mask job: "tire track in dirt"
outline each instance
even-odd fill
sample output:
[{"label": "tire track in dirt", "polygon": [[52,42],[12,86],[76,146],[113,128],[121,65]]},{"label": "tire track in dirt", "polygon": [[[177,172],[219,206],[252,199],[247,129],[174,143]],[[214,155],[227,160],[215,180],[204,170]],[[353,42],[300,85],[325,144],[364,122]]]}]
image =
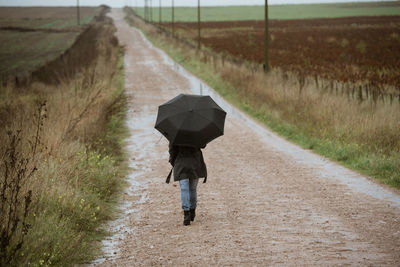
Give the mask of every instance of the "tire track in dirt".
[{"label": "tire track in dirt", "polygon": [[191,226],[182,226],[183,215],[180,207],[179,186],[165,184],[164,179],[169,170],[167,143],[153,127],[158,105],[180,93],[190,93],[190,82],[167,64],[163,56],[146,41],[138,30],[129,27],[123,19],[122,10],[113,10],[111,14],[118,29],[117,36],[125,48],[126,88],[128,96],[128,125],[131,135],[127,145],[132,172],[129,178],[130,187],[125,193],[123,201],[123,214],[115,223],[116,234],[106,241],[106,249],[111,255],[94,263],[105,266],[208,266],[212,265],[233,266],[325,266],[340,265],[395,266],[400,264],[400,208],[392,203],[378,199],[368,194],[352,191],[348,186],[333,179],[325,179],[317,167],[311,168],[298,159],[301,155],[292,157],[278,149],[279,143],[268,143],[242,121],[228,114],[224,136],[210,143],[203,153],[209,172],[209,181],[205,184],[199,184],[198,216]]}]

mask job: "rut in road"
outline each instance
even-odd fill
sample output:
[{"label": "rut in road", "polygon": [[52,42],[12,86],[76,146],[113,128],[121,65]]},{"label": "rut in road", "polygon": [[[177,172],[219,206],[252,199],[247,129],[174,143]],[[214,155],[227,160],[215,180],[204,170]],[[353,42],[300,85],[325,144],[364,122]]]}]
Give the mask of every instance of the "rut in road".
[{"label": "rut in road", "polygon": [[175,70],[165,59],[161,52],[153,47],[138,30],[127,26],[122,10],[113,9],[111,15],[118,30],[116,35],[126,49],[125,61],[126,87],[128,98],[128,124],[131,136],[128,140],[127,149],[130,156],[131,174],[128,178],[130,185],[124,196],[123,215],[114,223],[115,235],[106,242],[106,252],[112,251],[111,255],[94,263],[95,265],[114,266],[144,266],[157,265],[180,266],[258,266],[275,265],[294,266],[349,265],[400,266],[400,207],[392,202],[378,199],[366,193],[356,192],[337,180],[322,177],[321,170],[306,165],[300,160],[307,152],[300,150],[295,157],[279,148],[287,146],[282,139],[264,139],[252,128],[235,116],[227,116],[225,135],[210,143],[203,152],[210,176],[206,184],[198,183],[199,200],[196,220],[189,226],[182,226],[183,217],[180,205],[179,186],[163,183],[170,168],[168,161],[168,142],[153,128],[158,106],[180,93],[191,93],[189,81]]}]

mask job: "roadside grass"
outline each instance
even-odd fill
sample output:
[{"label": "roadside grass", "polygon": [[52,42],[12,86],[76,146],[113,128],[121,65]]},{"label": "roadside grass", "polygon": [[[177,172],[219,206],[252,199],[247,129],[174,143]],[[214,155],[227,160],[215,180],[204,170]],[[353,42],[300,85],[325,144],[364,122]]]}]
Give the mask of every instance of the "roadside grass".
[{"label": "roadside grass", "polygon": [[166,51],[169,56],[188,70],[203,80],[234,105],[282,136],[303,147],[314,151],[359,172],[372,177],[383,183],[399,189],[400,185],[400,119],[400,107],[397,105],[362,103],[351,101],[344,96],[338,96],[318,90],[310,83],[301,89],[295,76],[283,77],[282,73],[276,69],[267,75],[262,72],[252,70],[245,66],[239,66],[217,57],[211,57],[201,52],[196,51],[173,39],[161,34],[150,25],[142,23],[139,19],[129,19],[136,27],[140,28],[154,45]]},{"label": "roadside grass", "polygon": [[[340,3],[318,4],[301,4],[279,5],[269,5],[269,19],[296,19],[319,18],[330,18],[360,16],[395,16],[400,14],[400,6],[399,2],[372,2],[368,3]],[[205,6],[201,8],[201,21],[225,21],[248,20],[264,20],[264,6],[221,6],[209,7]],[[175,21],[193,22],[197,22],[197,7],[174,7]],[[162,7],[162,22],[168,22],[172,21],[172,7]],[[153,22],[159,22],[159,7],[154,5],[153,12]],[[144,7],[133,8],[139,16],[144,17]]]},{"label": "roadside grass", "polygon": [[[1,241],[0,266],[70,266],[89,262],[100,254],[100,241],[109,233],[101,227],[105,222],[114,216],[118,195],[125,183],[124,178],[127,171],[126,157],[123,150],[123,141],[127,131],[124,125],[125,114],[124,76],[122,51],[114,35],[115,29],[109,20],[95,24],[97,34],[93,42],[83,49],[91,49],[96,55],[94,62],[81,71],[79,75],[65,77],[62,82],[54,85],[35,82],[24,88],[0,87],[0,118],[1,122],[0,141],[5,145],[0,148],[0,171],[1,175],[0,192],[1,203],[11,203],[1,207],[1,214],[10,214],[0,218]],[[15,225],[15,229],[8,228],[8,224]],[[82,55],[88,54],[89,51],[83,51]],[[13,164],[20,161],[25,164]],[[88,60],[83,56],[82,62]]]}]

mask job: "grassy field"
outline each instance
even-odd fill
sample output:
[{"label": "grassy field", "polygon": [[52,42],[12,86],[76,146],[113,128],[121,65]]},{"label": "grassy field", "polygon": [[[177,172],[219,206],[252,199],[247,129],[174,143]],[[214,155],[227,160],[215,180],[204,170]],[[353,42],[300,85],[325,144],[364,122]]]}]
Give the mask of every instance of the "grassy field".
[{"label": "grassy field", "polygon": [[[18,27],[40,29],[63,29],[78,26],[77,23],[76,7],[0,7],[0,27]],[[95,16],[102,10],[102,7],[80,7],[80,26],[90,23]]]},{"label": "grassy field", "polygon": [[[273,5],[269,6],[269,19],[295,19],[318,18],[329,18],[359,16],[387,16],[400,15],[400,1],[395,2],[363,3],[320,4],[284,5]],[[201,21],[224,21],[247,20],[264,20],[264,10],[263,6],[229,6],[225,7],[201,7]],[[181,21],[190,22],[197,21],[197,8],[191,7],[175,7],[175,21]],[[165,22],[171,21],[171,16],[172,12],[171,8],[164,7],[162,10],[162,21]],[[159,22],[159,7],[154,6],[153,11],[153,21]],[[144,17],[144,7],[133,8],[139,16]]]},{"label": "grassy field", "polygon": [[[11,75],[18,75],[19,73],[32,71],[49,61],[53,60],[59,56],[72,45],[79,33],[80,32],[72,32],[52,33],[36,31],[37,32],[25,32],[23,33],[15,31],[0,31],[0,75],[4,77]],[[28,46],[25,44],[32,44]]]},{"label": "grassy field", "polygon": [[92,21],[95,16],[100,14],[102,8],[98,7],[90,7],[82,8],[81,13],[81,22],[79,27],[77,24],[76,13],[76,9],[67,7],[59,8],[38,7],[20,8],[0,7],[0,80],[6,80],[10,77],[18,76],[22,73],[29,73],[48,62],[58,57],[72,45],[79,34],[85,29],[86,25]]}]

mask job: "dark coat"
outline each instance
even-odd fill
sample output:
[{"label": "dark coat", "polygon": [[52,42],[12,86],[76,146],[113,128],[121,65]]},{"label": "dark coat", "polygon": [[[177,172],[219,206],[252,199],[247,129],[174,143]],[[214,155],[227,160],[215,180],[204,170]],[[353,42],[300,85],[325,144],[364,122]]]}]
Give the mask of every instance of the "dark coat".
[{"label": "dark coat", "polygon": [[[207,171],[203,156],[200,148],[189,147],[181,146],[175,146],[169,145],[169,155],[170,153],[169,161],[173,167],[174,181],[178,181],[183,179],[207,178]],[[207,180],[205,179],[204,182]]]}]

